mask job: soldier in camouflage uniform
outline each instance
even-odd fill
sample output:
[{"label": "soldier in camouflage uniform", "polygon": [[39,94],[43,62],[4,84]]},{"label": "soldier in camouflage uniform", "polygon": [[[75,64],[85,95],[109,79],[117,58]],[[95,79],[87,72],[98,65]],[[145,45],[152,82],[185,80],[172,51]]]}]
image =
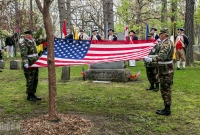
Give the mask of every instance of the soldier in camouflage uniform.
[{"label": "soldier in camouflage uniform", "polygon": [[156,114],[163,115],[170,115],[171,113],[170,107],[171,105],[171,88],[173,80],[174,69],[173,68],[173,54],[174,48],[172,43],[169,39],[168,36],[168,29],[165,28],[160,31],[159,35],[161,42],[160,49],[158,54],[159,55],[153,58],[147,57],[146,57],[143,59],[147,62],[158,62],[158,74],[160,81],[160,88],[162,97],[164,101],[165,108],[162,110],[158,110],[157,109]]},{"label": "soldier in camouflage uniform", "polygon": [[24,69],[24,73],[26,80],[26,92],[28,96],[27,95],[27,100],[32,101],[41,100],[41,98],[40,98],[35,95],[38,83],[38,68],[29,68],[34,62],[38,60],[38,55],[36,47],[36,44],[34,40],[32,31],[29,30],[29,31],[24,32],[25,36],[25,39],[21,42],[20,47],[22,61]]},{"label": "soldier in camouflage uniform", "polygon": [[[158,66],[157,62],[145,62],[146,71],[147,77],[150,83],[151,84],[149,88],[145,89],[148,90],[152,90],[156,92],[159,90],[159,86],[158,71]],[[152,58],[157,56],[159,49],[159,43],[157,43],[150,52],[148,56],[149,57],[151,57]],[[154,40],[154,33],[149,33],[148,36],[148,40]],[[156,84],[156,87],[154,87],[154,84]]]}]

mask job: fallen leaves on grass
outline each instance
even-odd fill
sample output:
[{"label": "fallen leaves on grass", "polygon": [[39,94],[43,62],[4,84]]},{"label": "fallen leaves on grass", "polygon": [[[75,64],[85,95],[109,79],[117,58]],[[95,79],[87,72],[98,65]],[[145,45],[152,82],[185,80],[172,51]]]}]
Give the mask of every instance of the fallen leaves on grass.
[{"label": "fallen leaves on grass", "polygon": [[57,122],[52,122],[48,121],[48,115],[42,116],[35,118],[24,120],[20,121],[20,133],[23,135],[37,135],[35,134],[42,135],[53,135],[51,134],[58,135],[82,135],[88,131],[92,126],[93,128],[93,123],[92,123],[88,120],[86,120],[77,115],[67,114],[60,114],[58,115],[60,120]]}]

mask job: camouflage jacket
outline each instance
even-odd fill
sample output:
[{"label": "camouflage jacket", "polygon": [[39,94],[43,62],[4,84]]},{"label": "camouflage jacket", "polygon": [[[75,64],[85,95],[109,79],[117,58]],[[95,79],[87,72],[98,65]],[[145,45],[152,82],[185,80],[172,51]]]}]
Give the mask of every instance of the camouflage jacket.
[{"label": "camouflage jacket", "polygon": [[26,64],[28,64],[30,66],[36,61],[38,60],[38,55],[36,47],[36,42],[34,40],[30,40],[26,38],[25,38],[20,45],[21,56],[23,65]]},{"label": "camouflage jacket", "polygon": [[172,42],[171,43],[170,39],[166,38],[165,40],[161,42],[160,49],[158,55],[159,56],[157,56],[152,59],[154,62],[158,62],[159,72],[161,74],[168,74],[173,72],[173,63],[172,65],[173,56],[174,48]]},{"label": "camouflage jacket", "polygon": [[[148,55],[148,56],[152,58],[156,56],[158,53],[160,49],[160,43],[157,43],[152,49]],[[157,67],[157,62],[145,62],[145,66],[148,67]]]}]

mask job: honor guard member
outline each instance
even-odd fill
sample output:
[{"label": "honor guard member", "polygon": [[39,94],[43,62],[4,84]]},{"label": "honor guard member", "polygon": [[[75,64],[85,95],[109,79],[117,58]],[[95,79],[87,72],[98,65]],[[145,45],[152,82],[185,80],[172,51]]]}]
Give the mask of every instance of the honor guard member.
[{"label": "honor guard member", "polygon": [[178,30],[178,36],[175,37],[176,53],[177,69],[178,70],[180,70],[180,58],[182,61],[182,67],[183,71],[185,69],[186,61],[186,48],[188,45],[189,44],[187,36],[185,36],[183,32],[185,31],[183,30],[185,29],[181,28],[176,29]]},{"label": "honor guard member", "polygon": [[149,29],[151,30],[149,31],[155,35],[153,36],[155,40],[159,39],[159,37],[156,33],[157,29],[153,27],[154,28]]},{"label": "honor guard member", "polygon": [[41,98],[40,98],[35,95],[38,83],[38,68],[28,68],[38,60],[38,55],[36,47],[36,43],[33,37],[33,34],[31,30],[24,32],[25,36],[25,38],[20,45],[20,49],[21,53],[22,62],[24,69],[24,73],[26,80],[26,92],[28,96],[27,95],[27,100],[32,101],[41,100]]},{"label": "honor guard member", "polygon": [[161,39],[160,48],[158,54],[159,55],[153,58],[152,58],[145,56],[144,59],[147,62],[158,62],[158,75],[160,82],[160,89],[162,97],[164,101],[165,108],[161,110],[157,110],[156,113],[156,114],[163,115],[170,115],[171,113],[170,107],[171,105],[171,88],[173,80],[174,69],[173,68],[173,54],[174,50],[173,45],[169,38],[168,30],[169,29],[165,28],[160,31],[159,35],[160,41]]},{"label": "honor guard member", "polygon": [[108,40],[113,41],[117,41],[117,37],[114,35],[114,31],[111,27],[108,31]]},{"label": "honor guard member", "polygon": [[[158,71],[158,66],[157,62],[145,62],[146,71],[147,77],[149,81],[150,85],[150,87],[145,90],[152,90],[156,92],[159,90],[159,86]],[[148,57],[152,58],[156,57],[160,48],[159,48],[160,46],[158,42],[153,48],[148,55]],[[154,33],[149,33],[148,36],[148,40],[155,40],[154,37]],[[154,88],[154,84],[156,85]]]},{"label": "honor guard member", "polygon": [[97,34],[97,30],[95,29],[91,31],[93,32],[92,33],[91,40],[101,40],[101,37]]}]

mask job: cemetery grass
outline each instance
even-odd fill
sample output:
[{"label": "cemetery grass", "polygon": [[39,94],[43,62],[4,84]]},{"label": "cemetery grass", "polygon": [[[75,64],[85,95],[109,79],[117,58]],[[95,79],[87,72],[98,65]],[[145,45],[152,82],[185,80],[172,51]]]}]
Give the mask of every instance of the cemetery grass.
[{"label": "cemetery grass", "polygon": [[[172,88],[172,108],[171,106],[172,116],[160,116],[155,114],[156,109],[163,109],[163,103],[160,92],[154,92],[145,90],[149,85],[146,75],[146,72],[142,61],[136,61],[137,67],[129,67],[134,75],[139,68],[141,72],[140,78],[131,82],[112,82],[108,84],[96,83],[87,80],[83,82],[81,72],[83,66],[86,70],[88,65],[80,66],[71,66],[70,81],[66,82],[60,80],[62,67],[56,67],[57,89],[57,112],[63,114],[75,114],[91,121],[95,125],[86,133],[89,135],[155,135],[196,135],[200,134],[200,95],[199,88],[200,66],[188,67],[184,70],[175,71],[174,80],[174,84]],[[36,95],[42,97],[42,101],[32,102],[26,100],[25,87],[25,79],[22,70],[9,70],[9,61],[16,58],[10,58],[6,60],[6,66],[0,74],[0,134],[17,134],[19,127],[17,127],[11,130],[4,130],[1,125],[5,123],[15,123],[28,118],[32,118],[48,114],[48,68],[39,68],[39,82]]]}]

